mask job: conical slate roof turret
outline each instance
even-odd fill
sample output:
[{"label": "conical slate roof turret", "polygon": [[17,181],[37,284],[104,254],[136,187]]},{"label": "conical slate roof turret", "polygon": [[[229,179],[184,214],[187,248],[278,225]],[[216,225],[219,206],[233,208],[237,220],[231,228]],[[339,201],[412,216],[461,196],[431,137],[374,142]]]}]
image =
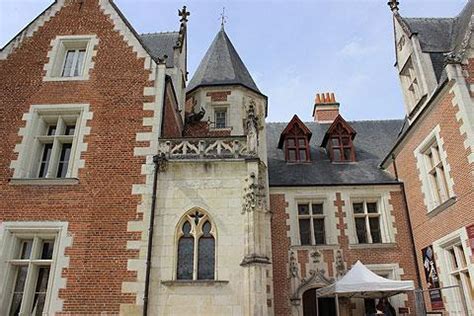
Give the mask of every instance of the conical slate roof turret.
[{"label": "conical slate roof turret", "polygon": [[188,93],[199,87],[205,86],[228,85],[242,85],[260,94],[261,93],[228,37],[223,27],[217,34],[198,67],[194,75],[190,81],[187,88]]}]

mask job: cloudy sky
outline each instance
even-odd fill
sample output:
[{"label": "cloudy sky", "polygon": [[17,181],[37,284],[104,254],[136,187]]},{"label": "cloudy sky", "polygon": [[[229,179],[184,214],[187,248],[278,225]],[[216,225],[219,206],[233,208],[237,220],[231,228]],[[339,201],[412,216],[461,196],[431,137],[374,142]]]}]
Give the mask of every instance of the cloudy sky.
[{"label": "cloudy sky", "polygon": [[[393,31],[391,14],[385,0],[191,0],[184,1],[170,0],[114,0],[139,33],[177,30],[179,26],[177,9],[186,4],[191,13],[188,32],[188,53],[189,73],[193,74],[220,26],[220,15],[224,6],[227,18],[226,31],[261,91],[269,97],[269,121],[288,121],[295,112],[304,120],[310,120],[316,92],[334,92],[341,105],[341,113],[348,120],[395,118],[401,118],[404,114],[401,93],[394,65]],[[50,4],[53,0],[0,0],[0,46],[4,45],[19,31]],[[400,11],[403,16],[438,17],[456,16],[468,0],[400,0]]]}]

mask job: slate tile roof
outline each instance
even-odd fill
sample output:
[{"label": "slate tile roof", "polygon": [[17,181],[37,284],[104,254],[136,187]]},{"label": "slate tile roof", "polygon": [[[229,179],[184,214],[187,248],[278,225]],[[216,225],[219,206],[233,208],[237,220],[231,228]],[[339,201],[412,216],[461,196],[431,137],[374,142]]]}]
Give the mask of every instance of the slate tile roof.
[{"label": "slate tile roof", "polygon": [[166,66],[169,67],[174,67],[174,47],[175,47],[179,37],[179,32],[161,32],[159,33],[153,33],[141,34],[140,38],[142,42],[146,47],[154,59],[163,59],[165,54],[167,55]]},{"label": "slate tile roof", "polygon": [[189,83],[187,89],[187,93],[201,86],[228,85],[234,84],[244,86],[260,94],[261,93],[250,74],[227,35],[222,27],[217,34]]},{"label": "slate tile roof", "polygon": [[443,77],[444,61],[443,53],[455,52],[461,48],[465,34],[468,30],[470,21],[471,21],[474,9],[474,0],[469,0],[458,16],[454,18],[410,18],[404,17],[402,18],[412,33],[417,34],[423,51],[430,54],[431,59],[438,82],[442,82]]},{"label": "slate tile roof", "polygon": [[288,123],[267,123],[267,144],[269,175],[270,186],[307,186],[330,185],[373,184],[398,183],[388,172],[379,168],[380,163],[395,141],[403,125],[403,120],[376,120],[372,121],[356,121],[348,122],[357,133],[354,142],[356,157],[356,163],[332,163],[329,159],[325,149],[319,147],[330,124],[322,124],[314,122],[305,123],[312,133],[310,143],[311,163],[286,163],[284,151],[277,148],[280,135]]}]

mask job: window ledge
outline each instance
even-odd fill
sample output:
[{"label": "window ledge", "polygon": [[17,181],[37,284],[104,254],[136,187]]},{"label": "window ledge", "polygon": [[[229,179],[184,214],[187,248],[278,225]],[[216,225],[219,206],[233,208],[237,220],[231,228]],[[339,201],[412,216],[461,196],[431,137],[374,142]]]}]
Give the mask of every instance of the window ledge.
[{"label": "window ledge", "polygon": [[337,244],[322,244],[320,245],[292,245],[291,248],[297,250],[328,250],[339,249],[341,245]]},{"label": "window ledge", "polygon": [[398,245],[395,243],[375,243],[371,244],[367,243],[368,244],[349,244],[349,249],[368,249],[387,248],[394,248]]},{"label": "window ledge", "polygon": [[43,81],[85,81],[89,79],[88,76],[84,76],[68,77],[63,77],[57,76],[59,77],[53,77],[45,76],[43,79]]},{"label": "window ledge", "polygon": [[425,102],[427,98],[427,94],[424,94],[415,104],[413,108],[411,110],[409,115],[408,116],[409,119],[413,119],[417,114],[422,106]]},{"label": "window ledge", "polygon": [[457,199],[457,197],[455,196],[448,199],[430,211],[428,212],[428,216],[431,217],[432,217],[437,215],[451,206],[456,203]]},{"label": "window ledge", "polygon": [[228,127],[220,128],[211,127],[210,126],[209,131],[232,131],[232,127]]},{"label": "window ledge", "polygon": [[221,286],[225,285],[229,283],[229,281],[223,280],[166,280],[160,282],[165,286]]},{"label": "window ledge", "polygon": [[10,180],[10,184],[13,185],[74,185],[79,184],[79,179],[75,178],[11,178]]}]

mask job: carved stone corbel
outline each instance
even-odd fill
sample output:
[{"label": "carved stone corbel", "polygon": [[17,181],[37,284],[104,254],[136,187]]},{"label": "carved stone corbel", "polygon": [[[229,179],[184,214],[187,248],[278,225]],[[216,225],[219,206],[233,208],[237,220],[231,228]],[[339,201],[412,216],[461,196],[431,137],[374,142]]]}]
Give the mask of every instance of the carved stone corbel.
[{"label": "carved stone corbel", "polygon": [[256,175],[253,172],[245,179],[246,183],[243,191],[242,214],[255,211],[257,209],[266,209],[266,202],[265,189],[263,185],[259,184],[259,182]]}]

